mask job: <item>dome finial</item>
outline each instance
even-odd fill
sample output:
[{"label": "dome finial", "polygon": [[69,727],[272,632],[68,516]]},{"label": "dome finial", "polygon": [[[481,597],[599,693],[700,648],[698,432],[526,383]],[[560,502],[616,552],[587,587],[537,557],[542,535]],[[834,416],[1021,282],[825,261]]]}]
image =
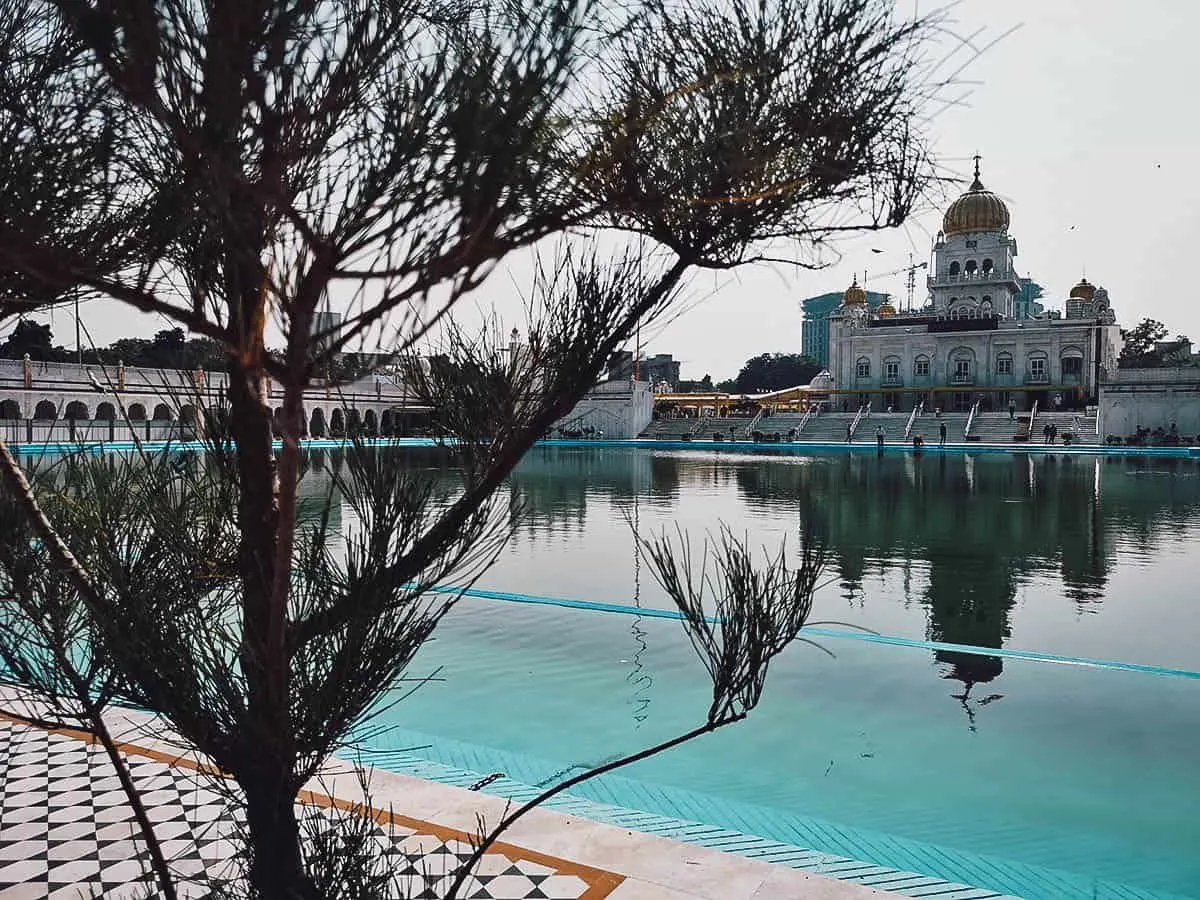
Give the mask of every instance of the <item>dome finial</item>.
[{"label": "dome finial", "polygon": [[943,218],[942,233],[945,239],[968,233],[983,232],[1006,233],[1010,223],[1010,216],[1007,207],[999,197],[984,187],[981,180],[981,154],[975,153],[972,157],[974,164],[974,180],[966,191],[948,207]]}]

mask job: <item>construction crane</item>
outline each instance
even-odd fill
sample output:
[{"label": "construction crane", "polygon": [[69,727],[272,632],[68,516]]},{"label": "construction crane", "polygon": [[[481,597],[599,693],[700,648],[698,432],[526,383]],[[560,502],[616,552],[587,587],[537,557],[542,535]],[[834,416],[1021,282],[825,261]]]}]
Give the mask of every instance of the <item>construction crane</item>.
[{"label": "construction crane", "polygon": [[869,275],[864,271],[864,282],[870,279],[878,279],[902,274],[906,276],[905,284],[907,292],[907,299],[906,310],[911,311],[913,304],[916,285],[916,274],[918,270],[925,269],[929,264],[925,261],[914,264],[912,254],[909,254],[909,266],[887,272]]}]

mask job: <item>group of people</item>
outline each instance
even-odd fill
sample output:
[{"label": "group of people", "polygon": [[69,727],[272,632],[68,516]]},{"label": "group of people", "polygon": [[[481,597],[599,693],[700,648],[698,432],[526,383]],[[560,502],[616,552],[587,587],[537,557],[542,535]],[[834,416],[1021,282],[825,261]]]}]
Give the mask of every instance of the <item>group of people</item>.
[{"label": "group of people", "polygon": [[1161,425],[1153,429],[1147,427],[1137,426],[1136,433],[1136,438],[1143,441],[1147,438],[1154,438],[1160,441],[1165,440],[1172,443],[1178,443],[1180,435],[1176,423],[1172,422],[1168,429],[1164,429]]},{"label": "group of people", "polygon": [[1053,423],[1048,423],[1043,427],[1042,431],[1044,439],[1044,443],[1049,444],[1053,444],[1057,442],[1058,430],[1057,425]]}]

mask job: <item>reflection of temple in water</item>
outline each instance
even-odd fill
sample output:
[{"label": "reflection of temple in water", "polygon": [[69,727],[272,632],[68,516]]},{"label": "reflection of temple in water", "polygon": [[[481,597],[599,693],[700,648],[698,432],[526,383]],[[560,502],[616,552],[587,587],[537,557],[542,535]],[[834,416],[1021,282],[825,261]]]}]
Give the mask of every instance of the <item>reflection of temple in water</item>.
[{"label": "reflection of temple in water", "polygon": [[[1064,595],[1079,614],[1101,610],[1115,541],[1135,541],[1152,546],[1200,514],[1200,481],[1160,477],[1183,465],[1194,475],[1198,464],[1189,460],[1149,460],[1021,454],[987,456],[929,453],[923,456],[858,454],[760,459],[720,454],[682,454],[590,448],[543,448],[530,454],[510,477],[508,488],[525,507],[516,535],[530,539],[585,528],[588,503],[597,501],[607,515],[659,508],[671,511],[681,495],[699,491],[737,492],[749,506],[781,521],[803,522],[828,549],[829,567],[851,597],[863,595],[863,581],[872,574],[900,570],[908,597],[927,610],[926,638],[939,643],[1001,649],[1010,638],[1012,613],[1020,584],[1037,575],[1061,578]],[[969,715],[995,697],[993,684],[1003,673],[1003,659],[993,655],[939,649],[934,656],[943,675],[964,685],[955,695]],[[405,463],[451,492],[462,486],[452,453],[432,449],[404,452]],[[322,481],[310,472],[303,485],[311,485],[315,501]]]},{"label": "reflection of temple in water", "polygon": [[[1010,618],[1020,582],[1038,573],[1053,573],[1062,579],[1064,593],[1079,613],[1094,613],[1100,609],[1111,565],[1111,543],[1133,529],[1151,544],[1172,529],[1165,511],[1182,504],[1194,521],[1200,500],[1193,491],[1181,504],[1168,479],[1132,479],[1118,470],[1106,483],[1105,474],[1115,466],[1158,466],[1158,461],[1124,461],[1093,458],[1016,455],[999,457],[929,454],[922,458],[851,455],[823,459],[815,465],[739,466],[738,485],[754,502],[793,508],[802,503],[829,549],[830,564],[852,597],[870,572],[899,568],[906,572],[913,565],[928,571],[923,595],[917,598],[928,610],[927,639],[984,648],[1003,648],[1011,633]],[[937,650],[935,657],[947,677],[963,682],[963,693],[956,696],[973,716],[971,704],[987,703],[994,695],[980,697],[977,686],[995,681],[1003,671],[1002,658],[981,654]]]}]

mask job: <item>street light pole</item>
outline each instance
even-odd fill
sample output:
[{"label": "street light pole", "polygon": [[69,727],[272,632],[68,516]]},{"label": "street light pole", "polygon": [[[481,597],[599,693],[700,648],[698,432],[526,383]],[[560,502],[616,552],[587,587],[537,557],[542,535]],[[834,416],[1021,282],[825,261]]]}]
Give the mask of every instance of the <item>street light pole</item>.
[{"label": "street light pole", "polygon": [[83,359],[81,339],[80,317],[79,306],[79,288],[77,285],[74,291],[74,303],[75,325],[77,352],[77,361],[81,367],[83,363]]}]

